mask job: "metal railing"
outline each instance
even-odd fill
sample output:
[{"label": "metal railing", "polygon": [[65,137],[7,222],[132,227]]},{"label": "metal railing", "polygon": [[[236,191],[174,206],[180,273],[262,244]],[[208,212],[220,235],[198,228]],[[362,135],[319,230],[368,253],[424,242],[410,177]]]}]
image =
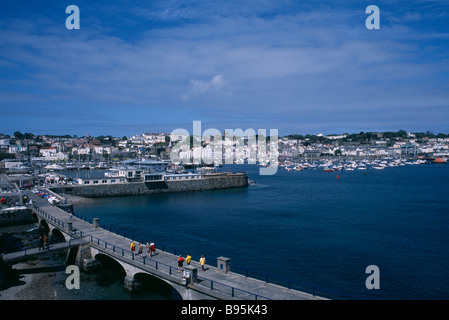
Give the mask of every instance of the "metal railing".
[{"label": "metal railing", "polygon": [[223,294],[237,299],[252,300],[273,300],[269,298],[256,293],[251,292],[225,284],[218,281],[198,276],[201,285],[208,288],[213,291],[213,290],[218,291]]},{"label": "metal railing", "polygon": [[66,227],[66,223],[56,218],[49,214],[45,211],[33,204],[33,209],[39,213],[47,219],[54,224],[59,226],[65,229]]},{"label": "metal railing", "polygon": [[237,273],[244,275],[246,277],[250,277],[258,280],[288,288],[289,289],[303,292],[308,293],[315,297],[316,296],[332,299],[338,299],[342,300],[346,299],[353,300],[358,300],[363,298],[352,295],[347,294],[334,290],[318,286],[305,282],[293,280],[279,276],[244,267],[232,264],[231,265],[231,271],[240,270]]},{"label": "metal railing", "polygon": [[[140,255],[116,245],[110,243],[97,237],[91,235],[89,236],[91,245],[100,251],[110,253],[117,258],[118,257],[133,264],[141,264],[142,269],[151,269],[175,279],[172,279],[182,285],[183,274],[179,272],[177,267],[158,261],[154,260],[143,255],[140,258]],[[220,282],[209,278],[197,276],[198,282],[193,284],[194,288],[199,286],[204,289],[214,291],[223,295],[228,296],[233,298],[263,300],[270,300],[269,298],[256,293],[249,292]]]},{"label": "metal railing", "polygon": [[[12,254],[23,253],[22,257],[33,255],[40,253],[51,252],[69,248],[73,245],[79,245],[79,242],[72,243],[72,241],[76,241],[76,239],[70,239],[66,242],[62,241],[63,242],[54,242],[49,240],[46,244],[42,243],[39,239],[28,243],[24,246],[21,247],[21,250],[9,250],[14,249],[18,246],[6,246],[0,247],[0,257],[5,256]],[[38,250],[36,253],[36,248]]]}]

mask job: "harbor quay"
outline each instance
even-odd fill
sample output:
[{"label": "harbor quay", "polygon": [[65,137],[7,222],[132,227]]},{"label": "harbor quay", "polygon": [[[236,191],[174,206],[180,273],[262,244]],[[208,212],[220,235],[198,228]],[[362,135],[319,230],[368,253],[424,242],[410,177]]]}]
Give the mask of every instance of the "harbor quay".
[{"label": "harbor quay", "polygon": [[[132,179],[121,181],[116,178],[101,178],[79,179],[79,184],[51,187],[50,190],[60,195],[64,194],[81,197],[90,198],[99,198],[119,196],[145,195],[159,193],[186,192],[244,187],[248,187],[248,176],[244,173],[213,173],[208,175],[192,174],[180,174],[174,175],[154,174],[150,176],[156,179],[148,180]],[[149,175],[144,176],[149,178]]]}]

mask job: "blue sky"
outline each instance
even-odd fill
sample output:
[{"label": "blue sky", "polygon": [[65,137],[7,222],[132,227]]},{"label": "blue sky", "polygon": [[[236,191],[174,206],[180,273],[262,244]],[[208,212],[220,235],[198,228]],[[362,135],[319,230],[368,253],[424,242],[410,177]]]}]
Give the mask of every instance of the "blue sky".
[{"label": "blue sky", "polygon": [[[399,1],[289,1],[283,0],[215,1],[178,0],[150,1],[21,1],[1,0],[0,8],[0,133],[12,134],[16,130],[38,134],[129,135],[145,132],[170,132],[177,128],[184,128],[192,132],[192,121],[201,121],[203,129],[278,129],[280,135],[295,133],[351,133],[363,131],[396,131],[400,129],[449,133],[449,2],[435,0]],[[366,30],[366,7],[372,3],[380,8],[380,30]],[[72,3],[80,8],[80,30],[67,30],[65,8]]]}]

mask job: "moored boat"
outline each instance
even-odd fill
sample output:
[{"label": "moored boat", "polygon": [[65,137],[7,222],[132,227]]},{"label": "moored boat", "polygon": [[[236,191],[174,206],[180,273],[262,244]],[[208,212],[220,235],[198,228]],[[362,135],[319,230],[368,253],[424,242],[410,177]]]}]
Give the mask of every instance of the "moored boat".
[{"label": "moored boat", "polygon": [[445,158],[435,158],[432,162],[432,163],[441,164],[447,163],[447,159]]}]

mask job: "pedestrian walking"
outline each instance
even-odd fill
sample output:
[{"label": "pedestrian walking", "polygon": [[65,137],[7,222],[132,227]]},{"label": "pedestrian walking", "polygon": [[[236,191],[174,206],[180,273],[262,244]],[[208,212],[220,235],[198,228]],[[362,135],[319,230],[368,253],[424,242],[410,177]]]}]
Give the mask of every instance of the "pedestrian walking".
[{"label": "pedestrian walking", "polygon": [[178,261],[178,272],[181,272],[183,270],[183,266],[184,258],[180,255],[178,258],[177,263]]},{"label": "pedestrian walking", "polygon": [[202,271],[205,271],[205,264],[206,258],[205,260],[204,256],[201,256],[200,260],[199,261],[200,264],[202,268]]},{"label": "pedestrian walking", "polygon": [[130,249],[132,253],[133,255],[135,251],[135,244],[133,240],[130,246]]},{"label": "pedestrian walking", "polygon": [[44,235],[43,240],[43,249],[47,248],[49,250],[48,238],[47,235]]},{"label": "pedestrian walking", "polygon": [[185,262],[188,264],[186,265],[190,265],[191,260],[192,256],[191,258],[190,254],[187,254],[187,256],[185,260]]},{"label": "pedestrian walking", "polygon": [[147,241],[145,248],[146,246],[147,253],[147,257],[150,257],[151,247],[150,249],[150,245]]},{"label": "pedestrian walking", "polygon": [[156,249],[155,250],[155,245],[152,241],[150,244],[150,249],[151,251],[150,256],[151,256],[155,255]]},{"label": "pedestrian walking", "polygon": [[143,244],[140,243],[138,249],[138,253],[142,259],[143,256],[142,254],[143,252]]},{"label": "pedestrian walking", "polygon": [[41,251],[39,250],[44,249],[44,239],[43,235],[40,235],[39,238],[39,247],[38,251]]}]

